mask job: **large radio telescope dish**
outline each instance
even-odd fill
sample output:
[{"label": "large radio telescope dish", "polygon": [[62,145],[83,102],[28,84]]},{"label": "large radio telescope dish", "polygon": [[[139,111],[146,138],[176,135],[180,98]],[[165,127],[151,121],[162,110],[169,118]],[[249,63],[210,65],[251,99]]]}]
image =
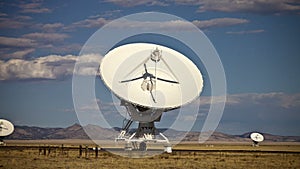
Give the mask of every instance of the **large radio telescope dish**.
[{"label": "large radio telescope dish", "polygon": [[9,135],[13,133],[14,129],[14,127],[12,123],[4,119],[0,119],[0,137],[4,137]]},{"label": "large radio telescope dish", "polygon": [[[125,149],[131,150],[133,146],[136,149],[139,142],[138,150],[145,151],[147,148],[146,143],[152,142],[165,144],[165,151],[171,152],[171,147],[168,138],[161,133],[159,133],[160,138],[156,137],[157,133],[154,122],[159,122],[163,113],[180,107],[191,102],[200,96],[203,85],[203,81],[201,73],[195,64],[184,55],[170,48],[156,44],[146,43],[133,43],[120,46],[113,49],[105,55],[100,64],[100,76],[105,84],[121,101],[121,106],[125,107],[130,117],[123,126],[119,136],[116,139],[116,141],[125,141],[132,144],[132,146],[125,146]],[[139,122],[137,130],[132,134],[128,133],[129,128],[134,120]]]},{"label": "large radio telescope dish", "polygon": [[117,97],[130,103],[144,107],[156,109],[174,109],[191,102],[199,96],[202,90],[203,84],[202,76],[196,65],[184,55],[170,48],[156,44],[146,43],[133,43],[117,47],[106,54],[101,63],[100,68],[100,74],[102,79],[106,85]]}]

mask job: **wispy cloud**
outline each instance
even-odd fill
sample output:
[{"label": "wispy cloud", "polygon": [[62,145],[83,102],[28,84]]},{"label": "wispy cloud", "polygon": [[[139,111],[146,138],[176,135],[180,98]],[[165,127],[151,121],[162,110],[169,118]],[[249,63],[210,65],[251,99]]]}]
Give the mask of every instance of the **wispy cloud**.
[{"label": "wispy cloud", "polygon": [[6,13],[0,12],[0,17],[3,17],[8,16]]},{"label": "wispy cloud", "polygon": [[36,50],[33,48],[29,48],[27,49],[21,50],[10,53],[2,53],[1,57],[0,58],[5,59],[10,59],[12,58],[17,59],[21,59],[33,52]]},{"label": "wispy cloud", "polygon": [[[54,53],[60,52],[61,53],[72,53],[80,51],[81,48],[81,44],[75,43],[67,43],[65,40],[70,37],[69,35],[64,33],[44,32],[35,32],[31,33],[25,34],[18,37],[8,37],[0,36],[0,44],[2,47],[0,50],[1,56],[0,54],[0,59],[21,58],[35,51],[47,50],[51,49],[51,52]],[[31,50],[34,49],[36,50]]]},{"label": "wispy cloud", "polygon": [[198,20],[193,21],[193,25],[194,23],[197,27],[202,28],[219,27],[223,27],[236,25],[248,23],[249,21],[247,19],[233,18],[217,18],[213,19],[200,21]]},{"label": "wispy cloud", "polygon": [[100,17],[107,18],[116,18],[121,17],[121,14],[122,10],[118,9],[116,10],[112,10],[104,11],[102,12],[104,13],[93,16],[90,16],[90,18],[96,18]]},{"label": "wispy cloud", "polygon": [[114,4],[126,7],[131,7],[143,5],[150,6],[168,6],[168,3],[163,1],[151,0],[105,0],[105,2],[114,3]]},{"label": "wispy cloud", "polygon": [[262,33],[266,31],[262,29],[258,29],[256,30],[252,30],[238,31],[234,31],[236,32],[231,31],[225,32],[228,34],[237,34],[241,35],[246,34],[253,34]]},{"label": "wispy cloud", "polygon": [[189,1],[183,0],[174,0],[176,4],[187,5],[198,5],[199,7],[198,11],[201,12],[210,11],[231,12],[257,13],[258,14],[268,14],[289,13],[298,13],[300,9],[299,2],[300,1],[294,0],[187,0]]},{"label": "wispy cloud", "polygon": [[[11,47],[34,47],[38,45],[40,45],[39,46],[46,43],[61,41],[62,41],[70,36],[69,35],[61,33],[46,33],[34,32],[36,33],[31,33],[23,35],[21,36],[23,37],[14,38],[16,37],[10,37],[0,36],[0,45]],[[42,41],[42,44],[41,43]]]},{"label": "wispy cloud", "polygon": [[30,39],[26,38],[20,38],[6,37],[0,36],[0,45],[11,47],[31,47],[36,46],[37,42],[36,44],[35,40]]},{"label": "wispy cloud", "polygon": [[173,3],[180,5],[188,5],[199,6],[198,11],[199,12],[211,11],[230,12],[254,13],[261,14],[272,14],[289,13],[293,13],[298,14],[300,10],[299,1],[297,0],[166,0],[162,1],[140,0],[107,0],[104,2],[108,2],[125,7],[131,7],[143,5],[147,6],[154,5],[163,6],[167,6]]},{"label": "wispy cloud", "polygon": [[[300,93],[291,93],[273,92],[271,93],[243,93],[227,95],[226,106],[218,129],[227,132],[232,132],[238,134],[254,130],[258,130],[264,132],[270,132],[276,134],[289,134],[287,133],[299,134],[300,123],[299,125],[300,116],[299,112],[300,106]],[[183,125],[189,122],[192,122],[197,119],[196,123],[203,123],[203,122],[207,116],[208,109],[203,109],[203,107],[208,107],[212,104],[218,103],[222,98],[220,96],[213,99],[209,96],[200,96],[200,108],[198,113],[194,114],[190,112],[186,106],[186,114],[179,119]],[[124,110],[116,108],[113,103],[102,102],[98,99],[97,101],[102,113],[111,116],[114,114],[118,114],[118,109],[120,114],[124,114]],[[178,115],[178,110],[176,110],[163,113],[162,122],[172,124]],[[86,104],[88,105],[82,107],[83,110],[89,112],[94,112],[99,108]],[[198,104],[196,101],[190,104]],[[109,119],[114,121],[117,119]],[[196,105],[192,105],[193,108]]]},{"label": "wispy cloud", "polygon": [[[299,112],[300,108],[300,93],[293,93],[273,92],[271,93],[247,93],[231,94],[227,95],[226,105],[223,114],[222,118],[219,125],[218,130],[225,132],[230,132],[235,134],[239,134],[255,130],[277,134],[281,134],[288,135],[286,134],[299,135],[300,133],[300,123],[299,125],[300,116]],[[218,96],[213,99],[209,96],[201,96],[197,123],[203,123],[203,122],[208,114],[209,107],[213,104],[215,104],[221,101],[223,96]],[[168,118],[173,119],[178,114],[170,112],[164,113],[164,118]],[[196,117],[192,116],[187,116],[185,120],[192,120]]]},{"label": "wispy cloud", "polygon": [[299,125],[300,116],[299,112],[300,106],[300,93],[295,93],[291,94],[278,92],[274,92],[272,93],[248,93],[229,95],[228,97],[235,101],[227,103],[226,105],[221,122],[220,129],[226,132],[226,126],[229,124],[235,124],[235,130],[234,132],[238,133],[250,131],[254,130],[258,130],[264,132],[270,132],[276,134],[287,134],[291,133],[295,134],[299,134],[300,123]]},{"label": "wispy cloud", "polygon": [[31,3],[23,3],[18,5],[18,6],[21,10],[19,11],[22,13],[48,13],[52,11],[49,8],[43,7],[41,2],[33,2]]},{"label": "wispy cloud", "polygon": [[26,38],[38,41],[49,42],[63,41],[65,39],[69,37],[67,34],[57,33],[44,33],[34,32],[36,33],[31,33],[23,35],[24,38]]},{"label": "wispy cloud", "polygon": [[[288,115],[289,111],[294,111],[300,108],[300,93],[291,94],[280,92],[274,92],[270,93],[243,93],[227,95],[226,98],[226,107],[227,109],[225,113],[231,112],[234,109],[241,109],[239,117],[243,116],[255,115],[248,112],[254,112],[258,109],[264,107],[265,112],[259,112],[262,113],[269,114],[276,113],[272,111],[279,108],[282,110],[286,110],[282,112],[282,114],[287,113]],[[200,102],[194,102],[189,104],[198,104],[200,103],[199,116],[205,116],[203,115],[208,112],[203,112],[203,107],[218,103],[223,100],[223,96],[213,96],[215,97],[207,96],[200,96]],[[170,112],[169,114],[177,115],[177,113]],[[247,110],[250,106],[252,109]],[[110,106],[114,106],[111,102]],[[109,106],[107,106],[106,109],[109,109]],[[300,118],[300,113],[297,117]],[[193,107],[196,105],[189,105]],[[99,100],[97,102],[101,103]],[[108,103],[105,104],[109,105]],[[243,119],[246,120],[248,119]]]},{"label": "wispy cloud", "polygon": [[248,93],[236,94],[232,94],[225,96],[213,96],[215,97],[207,96],[201,96],[200,99],[200,106],[203,105],[203,106],[218,103],[224,100],[223,98],[226,97],[226,105],[229,106],[235,106],[243,104],[246,105],[246,104],[259,105],[265,105],[276,106],[284,108],[300,107],[300,93],[294,94],[290,94],[279,92],[274,92],[270,93]]},{"label": "wispy cloud", "polygon": [[75,22],[69,26],[66,26],[65,29],[69,29],[80,28],[99,28],[103,26],[104,25],[110,21],[104,18],[100,17],[95,17],[97,18],[87,18],[87,19],[76,22]]},{"label": "wispy cloud", "polygon": [[[130,29],[134,28],[141,29],[149,29],[170,30],[186,30],[190,29],[190,22],[182,20],[159,21],[141,21],[127,20],[123,20],[115,23],[111,23],[110,27],[120,29]],[[196,20],[192,21],[193,24],[198,27],[202,29],[210,28],[215,27],[221,27],[232,26],[240,24],[244,24],[250,22],[246,19],[236,18],[213,18],[215,19],[203,20]],[[66,26],[65,29],[84,28],[98,28],[110,22],[111,21],[101,17],[91,17],[89,18],[81,21],[75,22],[69,26]]]},{"label": "wispy cloud", "polygon": [[34,25],[34,29],[35,28],[42,30],[44,32],[56,32],[64,28],[64,24],[60,23],[56,22],[58,23],[54,23],[38,24]]},{"label": "wispy cloud", "polygon": [[36,23],[32,17],[25,15],[10,15],[3,13],[1,14],[0,12],[0,29],[22,29],[27,28],[27,29],[32,31],[35,30],[39,30],[43,32],[57,32],[64,28],[64,24],[58,22],[52,23]]},{"label": "wispy cloud", "polygon": [[257,105],[268,106],[272,107],[275,106],[287,109],[291,108],[298,107],[300,108],[300,94],[288,94],[280,92],[275,92],[271,93],[266,93],[262,94],[258,93],[247,93],[243,94],[229,95],[228,98],[230,98],[231,102],[227,103],[231,105],[246,104],[252,104]]},{"label": "wispy cloud", "polygon": [[70,52],[79,51],[82,45],[69,43],[67,44],[63,41],[67,38],[69,38],[69,35],[61,33],[46,33],[34,32],[36,33],[31,33],[23,35],[22,36],[17,38],[13,37],[8,37],[0,36],[0,44],[2,47],[0,50],[1,55],[0,58],[3,59],[7,59],[22,58],[27,55],[32,53],[37,50],[50,49],[52,49],[52,52],[64,52],[62,53]]},{"label": "wispy cloud", "polygon": [[32,18],[28,16],[22,16],[24,15],[10,17],[6,14],[5,13],[1,13],[0,16],[0,29],[18,29],[26,27],[30,27],[31,26],[29,22]]}]

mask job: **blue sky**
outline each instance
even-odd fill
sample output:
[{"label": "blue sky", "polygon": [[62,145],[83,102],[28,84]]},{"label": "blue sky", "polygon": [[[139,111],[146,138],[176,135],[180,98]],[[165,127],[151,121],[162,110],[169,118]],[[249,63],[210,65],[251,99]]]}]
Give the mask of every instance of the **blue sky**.
[{"label": "blue sky", "polygon": [[[124,1],[120,0],[90,1],[63,1],[54,0],[50,1],[35,0],[31,1],[0,1],[0,117],[8,119],[17,125],[30,125],[48,127],[64,127],[78,122],[73,106],[72,97],[72,74],[75,61],[83,45],[93,33],[104,25],[117,18],[134,13],[154,11],[172,14],[185,19],[193,23],[205,33],[215,47],[223,64],[226,75],[228,98],[222,119],[217,130],[224,132],[238,134],[254,130],[285,135],[300,135],[300,77],[299,57],[300,49],[300,3],[295,0],[251,0],[247,1],[229,0],[216,1],[212,0],[174,0],[158,1],[140,0]],[[194,130],[200,130],[203,122],[203,112],[199,112]],[[100,93],[107,93],[106,89],[100,84],[100,80],[96,78],[96,86]]]}]

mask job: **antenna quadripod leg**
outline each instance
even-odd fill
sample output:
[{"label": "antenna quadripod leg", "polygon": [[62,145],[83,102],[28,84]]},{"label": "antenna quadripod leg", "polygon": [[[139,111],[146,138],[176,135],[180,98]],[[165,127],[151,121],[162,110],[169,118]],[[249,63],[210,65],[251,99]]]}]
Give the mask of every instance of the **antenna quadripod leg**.
[{"label": "antenna quadripod leg", "polygon": [[[164,151],[170,153],[172,152],[171,145],[167,137],[162,134],[163,133],[158,133],[155,127],[155,122],[159,122],[162,114],[165,110],[161,109],[151,109],[143,107],[138,106],[123,100],[120,104],[126,108],[129,115],[130,115],[131,119],[127,121],[126,125],[124,126],[123,127],[119,135],[115,140],[118,141],[124,141],[126,142],[125,146],[125,150],[131,150],[133,149],[141,151],[146,151],[148,148],[148,144],[152,143],[159,143],[164,145]],[[129,134],[128,130],[133,121],[138,121],[139,123],[137,130],[132,134]]]},{"label": "antenna quadripod leg", "polygon": [[172,148],[170,143],[167,137],[165,136],[161,133],[159,133],[165,140],[166,143],[164,151],[168,153],[172,153]]}]

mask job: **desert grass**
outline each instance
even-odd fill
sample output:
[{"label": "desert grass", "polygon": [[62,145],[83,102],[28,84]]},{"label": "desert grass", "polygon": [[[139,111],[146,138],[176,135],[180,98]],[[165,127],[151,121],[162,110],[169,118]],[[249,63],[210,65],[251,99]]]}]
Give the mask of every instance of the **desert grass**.
[{"label": "desert grass", "polygon": [[[236,146],[232,145],[213,145],[183,144],[184,145],[179,145],[174,149],[200,149],[221,150],[219,151],[175,151],[171,154],[161,154],[156,156],[145,158],[138,158],[136,159],[123,157],[109,153],[109,152],[100,151],[97,158],[95,158],[95,151],[89,151],[87,155],[83,154],[80,158],[78,149],[70,148],[66,145],[63,150],[59,148],[52,148],[50,154],[46,153],[45,155],[35,148],[29,148],[31,147],[20,149],[16,148],[6,149],[0,147],[0,168],[10,169],[21,168],[55,168],[66,169],[81,168],[85,169],[94,168],[112,169],[116,168],[121,169],[132,169],[136,168],[145,169],[181,169],[179,168],[191,169],[206,168],[211,169],[226,168],[230,169],[239,168],[253,168],[257,169],[282,168],[293,168],[295,169],[300,168],[300,162],[299,145],[274,145],[255,147],[256,149],[260,149],[260,151],[247,152],[229,152],[224,150],[247,149],[251,149],[254,147],[240,145]],[[263,150],[267,148],[268,154]],[[273,149],[274,153],[268,151]],[[277,150],[285,150],[281,152]]]}]

